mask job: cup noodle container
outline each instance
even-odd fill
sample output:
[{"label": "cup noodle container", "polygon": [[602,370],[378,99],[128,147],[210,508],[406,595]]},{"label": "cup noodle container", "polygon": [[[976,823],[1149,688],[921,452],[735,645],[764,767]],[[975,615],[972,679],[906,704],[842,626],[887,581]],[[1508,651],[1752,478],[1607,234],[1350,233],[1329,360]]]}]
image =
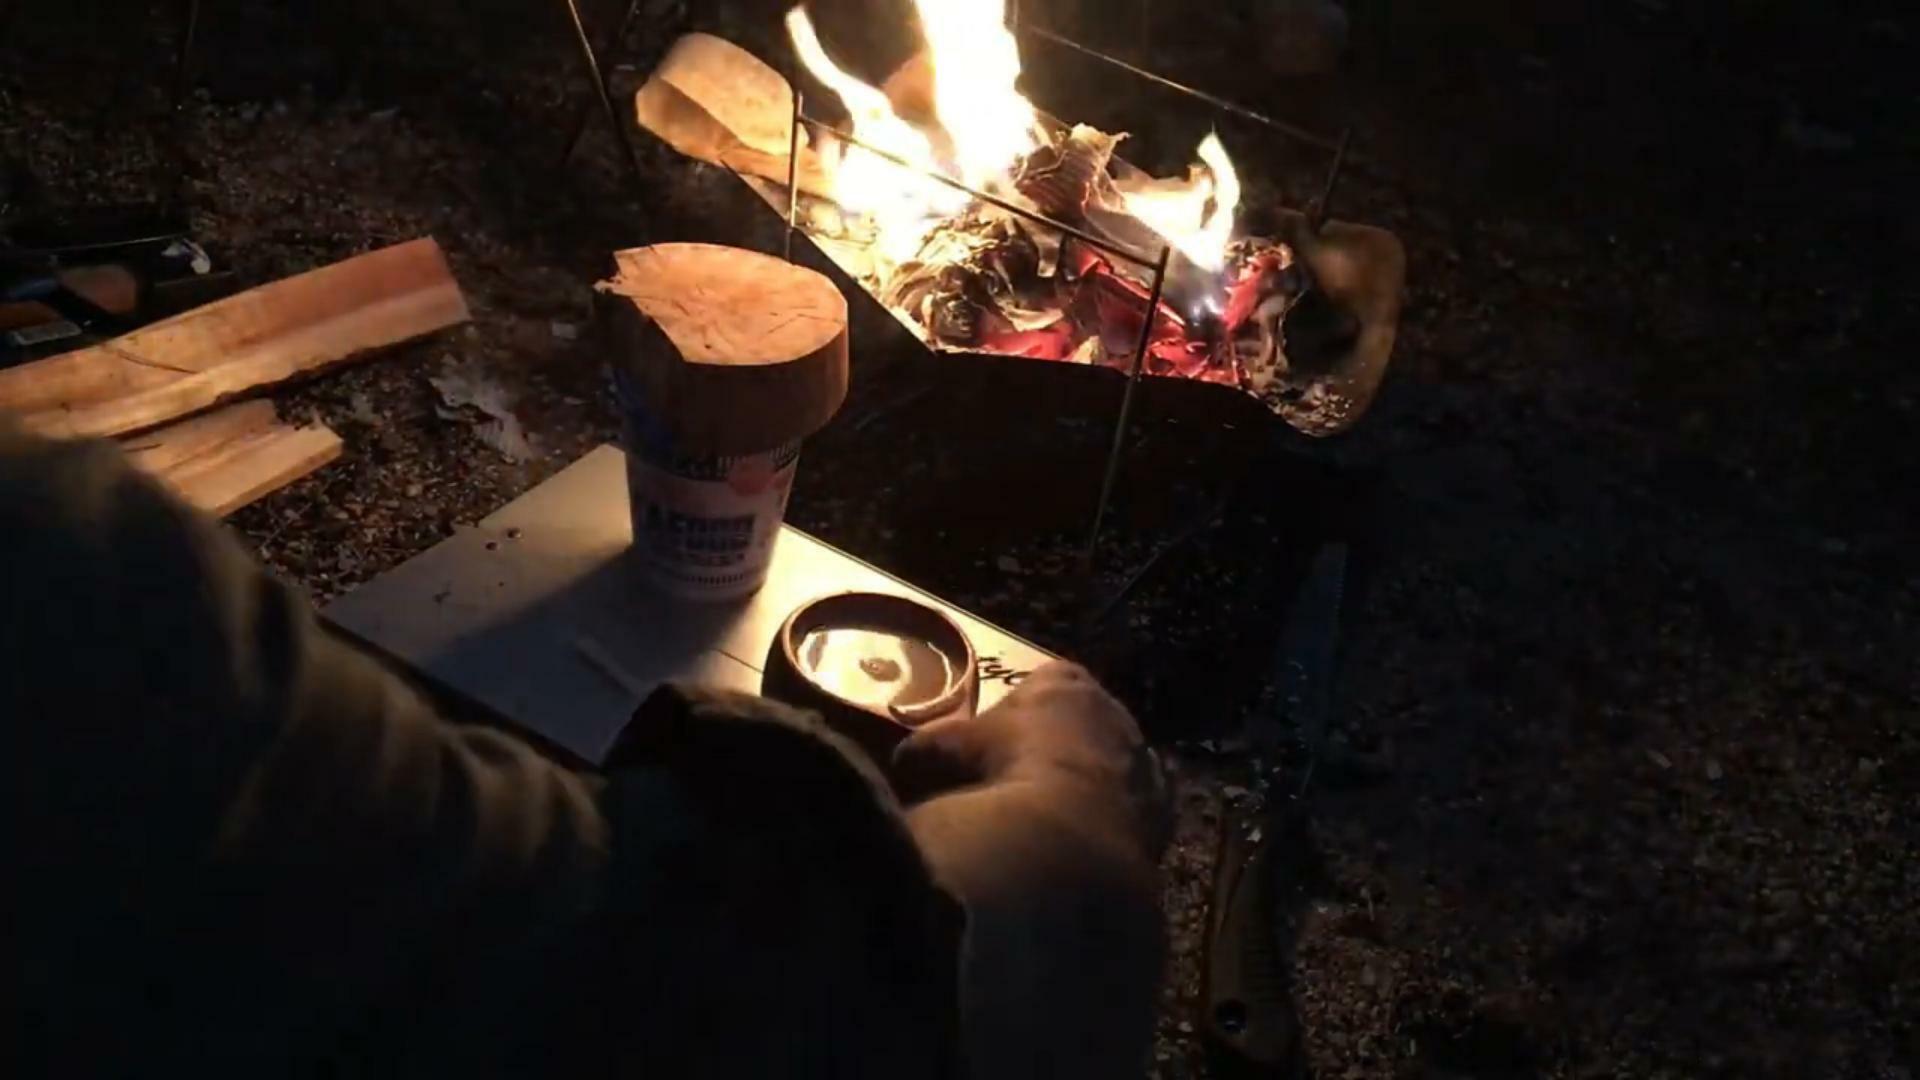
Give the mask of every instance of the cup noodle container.
[{"label": "cup noodle container", "polygon": [[794,478],[801,445],[797,439],[772,449],[743,455],[703,454],[674,446],[626,380],[615,377],[623,415],[623,436],[633,531],[632,553],[646,578],[664,591],[692,599],[724,600],[750,594],[764,583]]},{"label": "cup noodle container", "polygon": [[763,585],[782,521],[803,439],[828,421],[844,399],[848,372],[845,299],[825,276],[760,253],[714,245],[671,244],[616,252],[616,276],[598,287],[609,330],[614,380],[622,416],[633,530],[632,556],[642,576],[661,590],[687,599],[721,601],[749,595]]}]

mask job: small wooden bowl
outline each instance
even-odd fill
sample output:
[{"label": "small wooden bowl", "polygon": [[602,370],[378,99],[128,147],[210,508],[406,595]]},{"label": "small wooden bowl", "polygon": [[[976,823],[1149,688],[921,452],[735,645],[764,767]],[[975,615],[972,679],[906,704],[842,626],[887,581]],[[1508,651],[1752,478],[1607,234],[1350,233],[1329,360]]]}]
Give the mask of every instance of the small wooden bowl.
[{"label": "small wooden bowl", "polygon": [[[977,657],[963,630],[943,612],[906,598],[883,593],[847,592],[824,596],[801,605],[785,620],[770,646],[763,674],[762,693],[771,698],[819,712],[831,728],[856,742],[884,767],[897,743],[919,726],[955,715],[973,715],[978,701]],[[920,643],[946,661],[945,685],[934,694],[904,705],[854,697],[825,683],[802,652],[810,635],[823,630],[865,631],[880,636]],[[889,657],[863,656],[856,660],[868,683],[876,686],[911,675]]]}]

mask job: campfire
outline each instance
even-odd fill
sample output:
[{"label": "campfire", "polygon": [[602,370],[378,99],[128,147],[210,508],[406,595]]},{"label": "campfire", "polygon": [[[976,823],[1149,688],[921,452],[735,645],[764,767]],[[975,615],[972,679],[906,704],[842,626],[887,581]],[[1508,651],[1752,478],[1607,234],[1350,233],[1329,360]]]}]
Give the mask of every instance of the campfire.
[{"label": "campfire", "polygon": [[638,94],[639,121],[685,153],[734,168],[826,254],[936,350],[1019,356],[1219,384],[1248,393],[1303,431],[1323,435],[1347,428],[1369,402],[1391,348],[1405,263],[1396,239],[1377,229],[1333,223],[1322,229],[1284,212],[1282,236],[1240,234],[1241,180],[1225,141],[1214,131],[1199,137],[1187,176],[1155,178],[1122,158],[1126,135],[1055,120],[1019,93],[1020,54],[1001,4],[916,0],[926,48],[878,86],[861,81],[833,62],[802,7],[788,13],[785,27],[801,66],[836,98],[848,118],[844,129],[810,119],[787,80],[752,55],[716,38],[692,34],[677,45]]}]

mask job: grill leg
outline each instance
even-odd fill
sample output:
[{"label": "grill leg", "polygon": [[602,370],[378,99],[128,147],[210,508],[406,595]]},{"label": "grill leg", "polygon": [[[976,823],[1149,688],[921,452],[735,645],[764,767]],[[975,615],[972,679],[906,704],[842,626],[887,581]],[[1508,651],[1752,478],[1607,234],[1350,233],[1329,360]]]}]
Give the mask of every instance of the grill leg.
[{"label": "grill leg", "polygon": [[626,126],[622,123],[601,69],[597,53],[584,24],[577,0],[563,0],[578,47],[588,76],[606,119],[623,149],[637,191],[645,186],[644,176],[637,152]]},{"label": "grill leg", "polygon": [[[612,31],[599,45],[599,54],[606,58],[609,70],[615,65],[619,50],[633,21],[636,17],[643,0],[628,0],[624,13]],[[578,109],[561,157],[560,164],[563,169],[570,162],[591,120],[592,106],[588,104]]]},{"label": "grill leg", "polygon": [[200,11],[200,0],[183,0],[181,16],[181,37],[176,59],[172,97],[172,105],[176,110],[181,107],[190,85],[192,69],[191,60],[196,38]]},{"label": "grill leg", "polygon": [[1152,339],[1153,328],[1161,299],[1170,256],[1170,248],[1161,247],[1146,308],[1146,316],[1139,337],[1116,420],[1112,441],[1106,463],[1095,514],[1083,554],[1085,563],[1091,568],[1097,550],[1125,453],[1127,433],[1130,425],[1136,391],[1143,373],[1145,357]]}]

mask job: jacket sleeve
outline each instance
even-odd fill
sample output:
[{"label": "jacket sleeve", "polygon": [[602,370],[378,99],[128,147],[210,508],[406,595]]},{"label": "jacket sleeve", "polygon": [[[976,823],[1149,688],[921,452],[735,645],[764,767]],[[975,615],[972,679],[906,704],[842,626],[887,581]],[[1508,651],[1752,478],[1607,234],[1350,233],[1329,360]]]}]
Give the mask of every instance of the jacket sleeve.
[{"label": "jacket sleeve", "polygon": [[[263,1053],[332,1044],[344,1055],[385,1056],[412,1039],[389,1029],[380,1003],[403,999],[443,971],[510,967],[531,957],[527,942],[596,905],[609,850],[597,779],[559,768],[504,734],[446,724],[385,669],[320,628],[303,596],[263,571],[220,525],[182,505],[103,442],[54,442],[0,430],[0,572],[8,607],[0,621],[6,749],[18,836],[16,910],[27,919],[21,972],[47,1008],[48,1039],[70,1025],[120,1031],[129,1016],[153,1021],[145,1037],[191,1039],[198,1015],[231,1023],[218,1052],[246,1062]],[[182,1034],[167,1036],[166,1010],[192,1011],[171,1017]],[[460,1001],[458,984],[430,999]]]},{"label": "jacket sleeve", "polygon": [[[748,782],[709,762],[693,778],[658,760],[607,777],[558,765],[505,732],[446,723],[387,669],[321,628],[301,594],[262,570],[221,526],[180,504],[105,443],[45,441],[0,422],[0,656],[0,701],[14,829],[13,935],[32,1048],[68,1055],[113,1030],[145,1070],[168,1057],[269,1069],[317,1060],[507,1070],[516,1054],[550,1053],[554,1031],[578,1036],[566,1053],[583,1063],[632,1053],[632,1033],[655,1025],[619,1003],[675,999],[657,989],[696,970],[697,933],[717,921],[657,922],[683,906],[713,913],[744,901],[730,890],[769,887],[764,873],[725,871],[705,854],[741,843],[757,824],[729,811],[729,790]],[[830,747],[841,780],[807,789],[838,802],[819,819],[860,822],[877,837],[901,828],[896,810]],[[916,850],[880,843],[872,870],[921,905],[937,903]],[[845,884],[810,880],[806,885],[854,902]],[[757,973],[748,954],[737,971],[751,985]],[[885,965],[853,968],[855,982]]]}]

